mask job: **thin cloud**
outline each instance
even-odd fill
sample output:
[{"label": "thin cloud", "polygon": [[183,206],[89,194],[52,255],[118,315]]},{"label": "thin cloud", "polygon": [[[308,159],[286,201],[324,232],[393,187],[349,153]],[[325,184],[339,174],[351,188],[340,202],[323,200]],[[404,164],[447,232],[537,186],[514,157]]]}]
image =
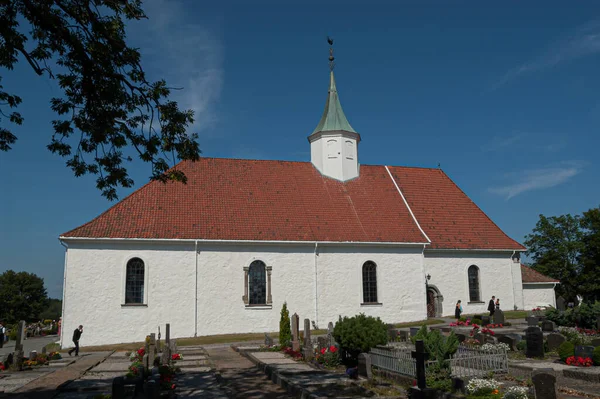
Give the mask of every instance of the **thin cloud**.
[{"label": "thin cloud", "polygon": [[490,142],[482,146],[481,150],[485,152],[490,152],[499,151],[511,146],[515,144],[521,140],[523,136],[520,134],[516,134],[511,136],[505,137],[497,136],[493,138]]},{"label": "thin cloud", "polygon": [[191,129],[204,135],[207,128],[213,127],[218,121],[215,104],[220,99],[223,83],[223,48],[220,37],[208,28],[190,18],[181,2],[170,0],[149,0],[144,2],[144,10],[149,19],[132,23],[133,40],[140,43],[144,64],[151,77],[165,79],[170,87],[182,89],[172,91],[170,96],[179,103],[181,108],[195,110],[195,122]]},{"label": "thin cloud", "polygon": [[595,20],[587,23],[579,28],[571,35],[556,41],[549,46],[546,51],[535,58],[507,72],[504,77],[497,82],[493,88],[497,88],[522,75],[553,67],[561,63],[583,57],[595,54],[600,52],[600,20]]},{"label": "thin cloud", "polygon": [[503,196],[508,200],[522,193],[529,191],[554,187],[567,181],[581,172],[584,166],[582,162],[576,161],[564,162],[560,166],[526,170],[512,176],[516,183],[498,187],[489,188],[489,192]]}]

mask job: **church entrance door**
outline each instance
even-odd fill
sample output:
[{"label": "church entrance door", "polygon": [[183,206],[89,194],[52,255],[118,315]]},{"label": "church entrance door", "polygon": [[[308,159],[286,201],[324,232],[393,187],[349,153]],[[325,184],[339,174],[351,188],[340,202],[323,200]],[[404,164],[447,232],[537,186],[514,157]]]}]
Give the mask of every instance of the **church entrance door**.
[{"label": "church entrance door", "polygon": [[427,292],[427,317],[435,317],[436,315],[435,297],[435,293],[433,289],[428,289]]}]

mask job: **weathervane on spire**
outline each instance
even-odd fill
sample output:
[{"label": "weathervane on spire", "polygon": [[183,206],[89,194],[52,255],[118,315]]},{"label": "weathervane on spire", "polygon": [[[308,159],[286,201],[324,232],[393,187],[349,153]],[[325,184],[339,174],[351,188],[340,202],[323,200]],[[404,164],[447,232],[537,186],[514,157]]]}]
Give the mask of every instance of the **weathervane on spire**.
[{"label": "weathervane on spire", "polygon": [[327,41],[330,46],[329,53],[329,63],[330,71],[334,71],[333,70],[335,66],[333,51],[334,53],[333,46],[334,42],[333,39],[328,36],[327,37]]}]

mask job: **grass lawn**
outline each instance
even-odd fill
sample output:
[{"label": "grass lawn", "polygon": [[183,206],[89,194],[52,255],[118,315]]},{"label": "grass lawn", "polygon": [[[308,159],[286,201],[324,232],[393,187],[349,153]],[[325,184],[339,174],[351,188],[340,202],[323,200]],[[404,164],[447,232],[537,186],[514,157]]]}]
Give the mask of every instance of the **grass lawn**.
[{"label": "grass lawn", "polygon": [[[504,311],[505,319],[524,319],[527,317],[528,313],[527,311],[522,310],[519,310],[515,311]],[[465,317],[472,318],[475,314],[463,314],[462,317]],[[479,315],[488,315],[489,313],[490,312],[486,311],[484,312],[476,313]]]},{"label": "grass lawn", "polygon": [[431,319],[426,319],[428,320],[416,321],[417,322],[398,323],[394,324],[394,326],[399,328],[406,327],[421,327],[422,325],[426,325],[441,324],[445,322],[443,320]]}]

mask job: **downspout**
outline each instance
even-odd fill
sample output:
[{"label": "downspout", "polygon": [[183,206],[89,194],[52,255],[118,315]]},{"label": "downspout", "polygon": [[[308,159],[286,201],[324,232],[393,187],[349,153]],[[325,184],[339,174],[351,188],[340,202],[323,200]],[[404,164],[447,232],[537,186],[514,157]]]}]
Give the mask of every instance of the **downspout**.
[{"label": "downspout", "polygon": [[518,308],[516,301],[516,295],[514,282],[513,267],[514,261],[514,257],[516,253],[516,250],[514,250],[510,258],[511,264],[510,277],[511,275],[511,282],[513,289],[513,298],[514,308]]},{"label": "downspout", "polygon": [[194,337],[197,337],[197,329],[198,323],[197,325],[198,315],[198,242],[196,239],[195,244],[195,307],[194,328]]},{"label": "downspout", "polygon": [[315,242],[314,257],[315,280],[315,324],[318,325],[318,277],[317,268],[318,246],[318,242]]},{"label": "downspout", "polygon": [[61,323],[61,333],[59,342],[62,349],[63,341],[65,321],[65,299],[66,295],[65,295],[67,287],[66,283],[67,273],[68,246],[59,238],[59,241],[62,246],[65,247],[65,259],[64,266],[63,287],[62,300]]}]

